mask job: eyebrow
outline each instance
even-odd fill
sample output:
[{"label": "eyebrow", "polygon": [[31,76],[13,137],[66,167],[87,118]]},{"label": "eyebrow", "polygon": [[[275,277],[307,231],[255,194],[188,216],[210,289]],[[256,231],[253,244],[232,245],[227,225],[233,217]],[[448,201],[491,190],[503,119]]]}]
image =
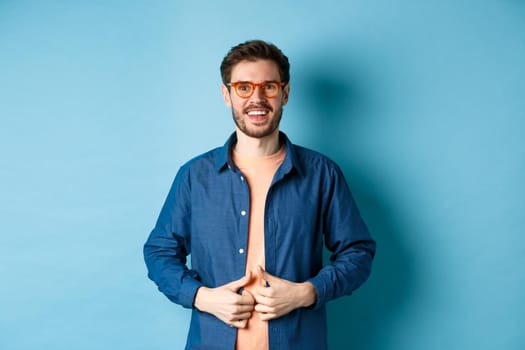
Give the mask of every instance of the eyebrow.
[{"label": "eyebrow", "polygon": [[[279,83],[279,81],[275,80],[266,80],[264,81],[260,82],[262,83]],[[238,81],[234,82],[236,83],[254,83],[253,81],[245,80],[240,80]]]}]

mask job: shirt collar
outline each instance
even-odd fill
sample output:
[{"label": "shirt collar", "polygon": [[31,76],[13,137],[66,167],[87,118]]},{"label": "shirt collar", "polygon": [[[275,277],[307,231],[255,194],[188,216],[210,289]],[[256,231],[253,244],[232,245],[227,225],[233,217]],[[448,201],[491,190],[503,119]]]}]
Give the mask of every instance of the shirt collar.
[{"label": "shirt collar", "polygon": [[[231,169],[235,169],[236,167],[232,159],[232,154],[233,148],[237,141],[237,136],[234,131],[223,146],[219,148],[216,165],[217,172],[220,172],[227,168]],[[281,167],[285,174],[293,169],[297,170],[299,174],[303,174],[303,168],[300,163],[295,150],[294,146],[289,139],[286,134],[280,131],[279,136],[280,142],[286,144],[286,155]]]}]

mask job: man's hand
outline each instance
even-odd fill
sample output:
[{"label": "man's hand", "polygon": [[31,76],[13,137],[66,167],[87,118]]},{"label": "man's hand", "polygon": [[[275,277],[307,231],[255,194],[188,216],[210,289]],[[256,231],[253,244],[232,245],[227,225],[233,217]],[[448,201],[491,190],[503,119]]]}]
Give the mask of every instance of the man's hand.
[{"label": "man's hand", "polygon": [[291,282],[271,275],[258,266],[258,273],[261,280],[265,281],[267,286],[262,286],[256,287],[253,291],[253,296],[256,302],[255,311],[258,312],[261,319],[266,320],[275,319],[287,314],[295,309],[302,307],[307,307],[315,303],[316,299],[316,293],[315,288],[311,282],[297,283]]},{"label": "man's hand", "polygon": [[240,279],[216,288],[199,287],[195,299],[194,306],[201,311],[207,312],[212,314],[230,326],[240,328],[245,328],[252,311],[254,310],[254,299],[248,292],[243,290],[242,294],[238,294],[239,289],[243,287],[250,281],[251,275],[249,273]]}]

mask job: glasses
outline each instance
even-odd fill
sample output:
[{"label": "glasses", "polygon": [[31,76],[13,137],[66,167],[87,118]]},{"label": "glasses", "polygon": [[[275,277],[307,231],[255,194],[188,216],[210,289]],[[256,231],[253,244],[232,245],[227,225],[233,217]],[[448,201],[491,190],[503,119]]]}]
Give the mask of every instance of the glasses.
[{"label": "glasses", "polygon": [[253,94],[256,87],[259,87],[262,91],[265,97],[270,98],[275,98],[280,92],[282,87],[286,85],[286,83],[269,81],[260,83],[256,83],[244,81],[234,82],[226,84],[228,86],[233,87],[237,95],[242,98],[250,98]]}]

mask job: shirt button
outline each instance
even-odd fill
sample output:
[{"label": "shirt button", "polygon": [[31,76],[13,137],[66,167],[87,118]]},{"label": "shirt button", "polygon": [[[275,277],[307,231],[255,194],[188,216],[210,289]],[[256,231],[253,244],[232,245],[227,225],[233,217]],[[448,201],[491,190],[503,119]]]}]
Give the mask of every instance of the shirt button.
[{"label": "shirt button", "polygon": [[246,211],[242,210],[241,213],[242,216],[245,216],[246,215]]},{"label": "shirt button", "polygon": [[244,181],[244,177],[242,176],[240,177],[241,181]]},{"label": "shirt button", "polygon": [[240,254],[243,254],[244,253],[244,249],[240,248],[239,251]]}]

